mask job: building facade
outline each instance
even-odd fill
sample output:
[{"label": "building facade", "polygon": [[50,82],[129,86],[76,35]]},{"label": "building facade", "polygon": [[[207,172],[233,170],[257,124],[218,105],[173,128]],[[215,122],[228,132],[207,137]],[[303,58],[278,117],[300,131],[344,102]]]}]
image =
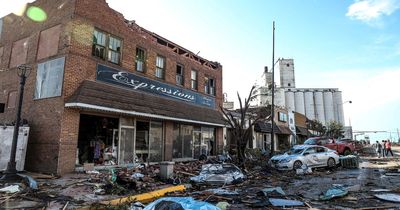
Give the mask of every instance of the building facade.
[{"label": "building facade", "polygon": [[11,14],[2,18],[0,28],[0,103],[5,107],[0,114],[0,123],[12,123],[15,115],[18,85],[17,66],[23,64],[31,66],[32,70],[26,84],[22,115],[29,123],[30,131],[25,169],[35,171],[62,174],[73,171],[77,167],[89,162],[98,165],[121,165],[136,162],[156,162],[166,160],[196,159],[201,154],[214,155],[222,151],[224,122],[219,110],[223,103],[222,84],[222,66],[217,62],[209,61],[174,43],[127,20],[119,13],[109,7],[105,0],[77,0],[67,1],[37,0],[27,6],[28,10],[34,7],[43,11],[46,18],[41,20],[34,19],[27,13],[21,17]]}]

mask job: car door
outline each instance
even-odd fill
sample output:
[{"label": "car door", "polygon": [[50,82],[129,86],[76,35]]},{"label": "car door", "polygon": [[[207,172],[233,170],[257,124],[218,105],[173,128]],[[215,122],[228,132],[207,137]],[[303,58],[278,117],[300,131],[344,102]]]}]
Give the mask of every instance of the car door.
[{"label": "car door", "polygon": [[303,154],[305,162],[306,165],[310,167],[314,167],[319,165],[320,163],[321,165],[321,161],[318,157],[316,151],[316,147],[309,147],[309,148],[305,150]]},{"label": "car door", "polygon": [[327,152],[329,151],[326,148],[322,147],[317,147],[316,150],[316,155],[319,161],[319,166],[323,166],[327,165],[327,162],[329,157]]}]

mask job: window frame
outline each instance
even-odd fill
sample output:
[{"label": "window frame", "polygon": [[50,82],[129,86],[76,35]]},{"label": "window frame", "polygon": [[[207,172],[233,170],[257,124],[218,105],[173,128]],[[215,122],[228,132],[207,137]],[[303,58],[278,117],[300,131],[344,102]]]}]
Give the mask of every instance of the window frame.
[{"label": "window frame", "polygon": [[[117,65],[121,65],[122,57],[122,50],[123,42],[122,38],[119,37],[113,34],[111,34],[100,29],[96,28],[95,28],[93,32],[92,47],[92,56],[97,58]],[[95,36],[96,32],[100,34],[104,35],[104,45],[103,45],[96,41],[96,44],[94,41]],[[111,42],[111,38],[112,39],[119,41],[119,47],[118,45],[116,49],[113,49],[111,45],[110,47]],[[104,50],[100,55],[96,55],[95,50],[98,47],[103,48]],[[113,59],[112,53],[117,54],[118,58],[118,62],[117,63],[113,61],[112,57]]]},{"label": "window frame", "polygon": [[282,112],[278,112],[278,120],[282,122],[287,122],[288,120],[288,115],[286,113]]},{"label": "window frame", "polygon": [[[156,58],[156,62],[155,77],[161,79],[165,80],[166,66],[166,57],[165,57],[161,55],[157,54]],[[162,67],[158,66],[158,58],[162,58],[163,62],[163,66]],[[161,78],[158,74],[161,69],[162,76],[161,74]]]},{"label": "window frame", "polygon": [[[135,64],[135,70],[139,72],[143,72],[142,73],[146,72],[146,59],[147,53],[145,49],[141,47],[136,47]],[[138,52],[139,50],[143,52],[143,59],[139,59]],[[140,71],[138,68],[138,61],[142,62],[142,68]]]},{"label": "window frame", "polygon": [[[177,63],[176,68],[176,75],[175,80],[176,78],[176,83],[177,85],[184,86],[185,82],[184,81],[185,76],[184,78],[184,65]],[[182,73],[178,74],[178,67],[182,67],[180,68],[181,72]],[[182,79],[181,80],[181,81],[179,84],[178,78]]]},{"label": "window frame", "polygon": [[[192,86],[190,86],[192,90],[198,90],[198,71],[194,69],[192,69],[191,72],[191,78],[190,76],[191,80],[191,84],[190,85]],[[193,73],[195,73],[196,77],[197,78],[193,79]]]}]

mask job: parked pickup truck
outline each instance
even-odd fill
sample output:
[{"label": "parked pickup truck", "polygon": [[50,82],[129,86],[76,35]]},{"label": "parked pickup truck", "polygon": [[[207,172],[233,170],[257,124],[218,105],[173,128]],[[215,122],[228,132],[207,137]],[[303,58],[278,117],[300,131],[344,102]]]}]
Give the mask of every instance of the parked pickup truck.
[{"label": "parked pickup truck", "polygon": [[343,142],[336,141],[335,139],[331,139],[326,137],[314,137],[307,139],[304,143],[304,144],[309,145],[319,145],[324,146],[330,149],[335,150],[340,154],[343,155],[347,155],[352,154],[355,150],[355,146],[353,143]]}]

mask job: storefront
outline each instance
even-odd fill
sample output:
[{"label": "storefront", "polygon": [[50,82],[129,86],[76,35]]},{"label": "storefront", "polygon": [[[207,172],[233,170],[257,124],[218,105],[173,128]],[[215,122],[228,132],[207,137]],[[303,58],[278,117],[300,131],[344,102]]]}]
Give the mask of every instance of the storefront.
[{"label": "storefront", "polygon": [[[222,129],[224,122],[219,112],[214,109],[215,103],[213,98],[186,90],[180,90],[165,84],[105,66],[99,65],[98,70],[97,81],[84,81],[75,93],[66,104],[66,107],[80,112],[77,164],[92,163],[96,165],[122,165],[134,163],[142,163],[159,162],[165,160],[178,160],[197,159],[205,156],[216,155],[218,151],[222,150]],[[109,73],[108,77],[104,76],[105,72]]]}]

